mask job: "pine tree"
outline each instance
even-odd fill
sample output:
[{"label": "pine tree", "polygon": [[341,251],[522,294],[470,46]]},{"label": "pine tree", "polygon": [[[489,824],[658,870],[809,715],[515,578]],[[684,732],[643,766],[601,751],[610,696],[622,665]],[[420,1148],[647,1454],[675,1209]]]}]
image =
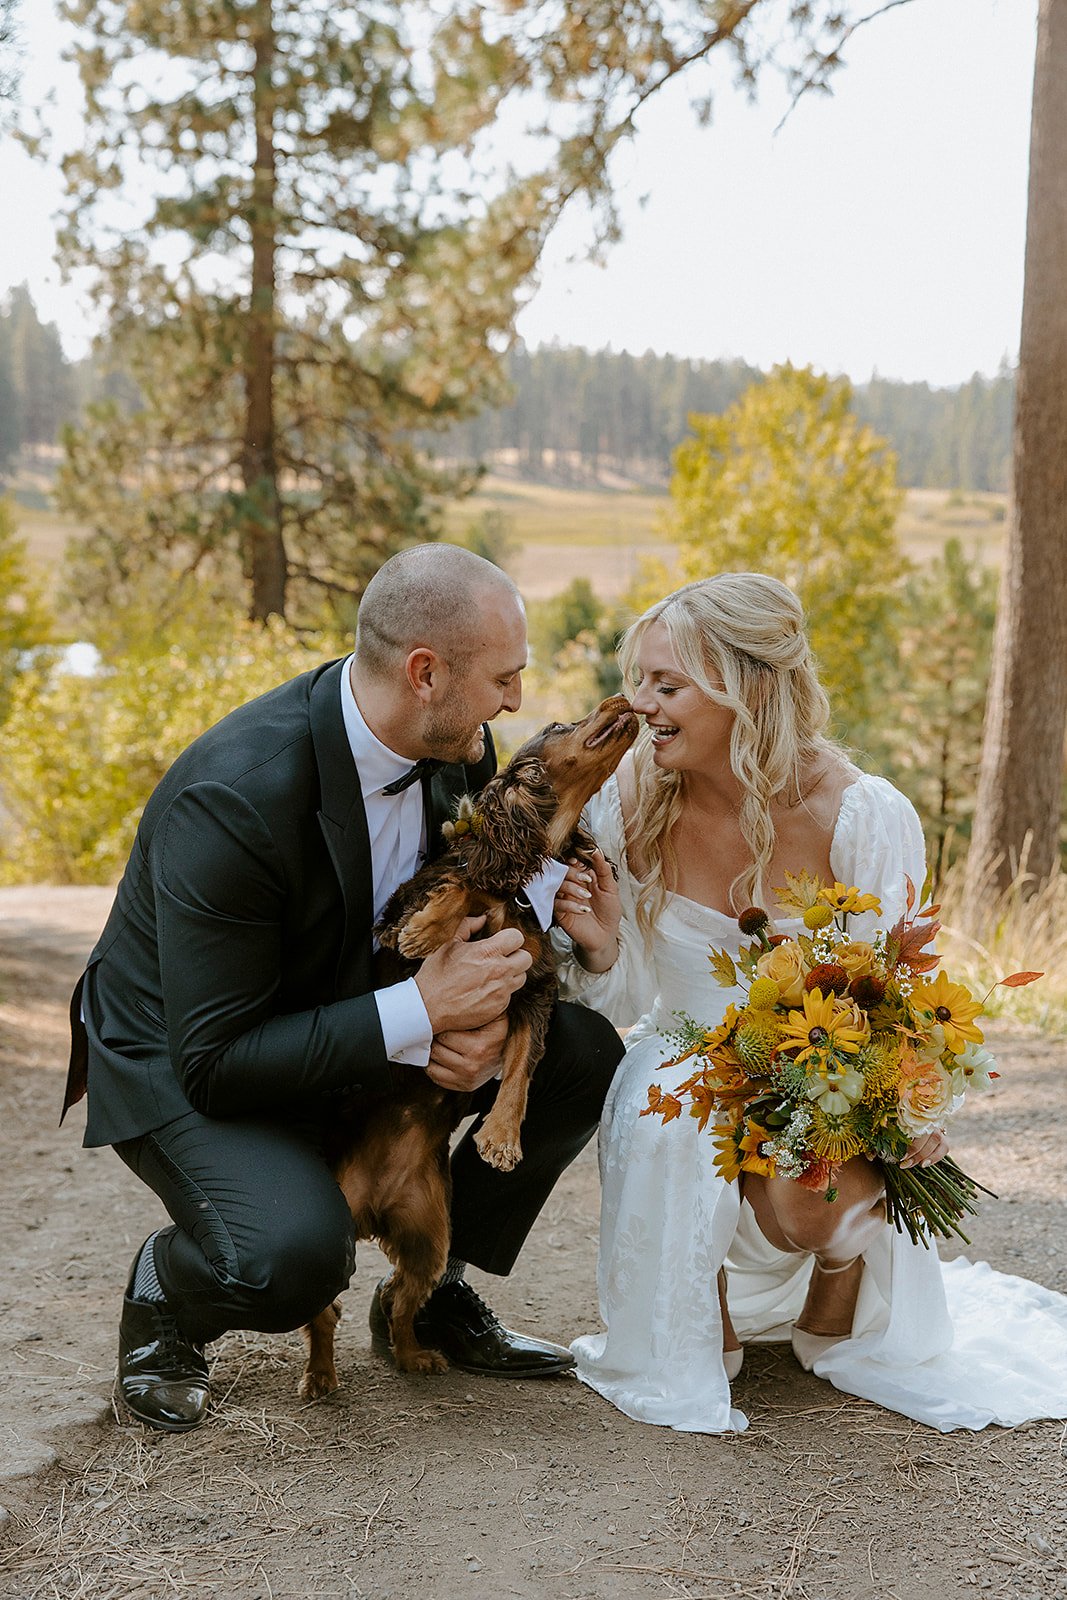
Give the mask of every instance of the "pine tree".
[{"label": "pine tree", "polygon": [[[252,618],[306,608],[313,593],[357,599],[366,578],[397,544],[435,532],[434,499],[470,481],[432,468],[413,449],[412,434],[464,417],[503,394],[499,355],[510,331],[518,295],[562,206],[579,193],[593,202],[604,240],[617,228],[610,201],[610,156],[649,96],[726,45],[750,80],[761,63],[759,21],[778,28],[795,85],[825,87],[851,26],[836,0],[617,0],[595,6],[515,0],[496,6],[440,6],[424,0],[345,7],[322,0],[64,0],[60,10],[80,29],[73,49],[87,97],[88,144],[65,162],[70,200],[64,263],[95,268],[117,359],[135,381],[144,403],[132,413],[102,404],[70,441],[65,504],[98,532],[88,549],[99,593],[164,570],[244,575]],[[486,133],[508,97],[539,112],[525,172],[499,174]],[[540,464],[543,430],[534,417],[525,451]],[[83,593],[94,590],[92,569],[77,580]],[[147,219],[132,201],[151,193]]]},{"label": "pine tree", "polygon": [[1059,864],[1064,778],[1064,739],[1067,722],[1067,496],[1067,302],[1063,290],[1067,265],[1067,121],[1063,89],[1067,79],[1067,0],[1040,0],[1032,114],[1025,273],[1014,447],[1015,510],[1001,592],[972,850],[968,858],[968,902],[976,922],[989,889],[1009,885],[1025,861],[1035,884],[1047,880]]},{"label": "pine tree", "polygon": [[996,576],[976,558],[969,560],[957,538],[948,540],[941,554],[907,579],[901,596],[899,673],[896,681],[884,684],[894,712],[884,722],[889,771],[916,806],[923,821],[935,895],[951,856],[968,841],[973,819],[996,605]]}]

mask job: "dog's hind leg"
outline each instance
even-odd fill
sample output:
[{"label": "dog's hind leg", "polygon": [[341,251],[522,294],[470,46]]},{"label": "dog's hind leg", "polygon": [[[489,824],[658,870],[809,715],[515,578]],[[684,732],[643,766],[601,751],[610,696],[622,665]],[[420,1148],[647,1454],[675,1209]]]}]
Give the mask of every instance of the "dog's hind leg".
[{"label": "dog's hind leg", "polygon": [[446,1169],[424,1174],[418,1188],[405,1195],[384,1221],[382,1244],[396,1269],[389,1285],[387,1309],[390,1323],[390,1339],[396,1367],[405,1372],[440,1373],[446,1371],[449,1363],[441,1352],[420,1346],[414,1328],[415,1317],[444,1272],[448,1259],[449,1225],[448,1181]]},{"label": "dog's hind leg", "polygon": [[335,1328],[341,1316],[340,1302],[335,1300],[301,1330],[307,1347],[307,1358],[304,1372],[298,1385],[298,1396],[304,1400],[316,1400],[336,1390],[339,1386],[335,1363],[334,1350]]}]

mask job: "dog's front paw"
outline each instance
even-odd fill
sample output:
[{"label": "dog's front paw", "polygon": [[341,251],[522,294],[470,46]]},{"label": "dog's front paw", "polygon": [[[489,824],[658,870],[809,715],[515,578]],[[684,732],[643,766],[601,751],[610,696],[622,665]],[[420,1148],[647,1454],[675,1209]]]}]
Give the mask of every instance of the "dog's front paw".
[{"label": "dog's front paw", "polygon": [[337,1390],[340,1386],[336,1372],[333,1368],[326,1370],[308,1368],[302,1376],[297,1387],[298,1397],[304,1401],[316,1401]]},{"label": "dog's front paw", "polygon": [[449,1369],[449,1363],[443,1354],[436,1350],[420,1348],[412,1351],[400,1353],[394,1351],[394,1358],[397,1368],[404,1372],[437,1375],[444,1373]]},{"label": "dog's front paw", "polygon": [[522,1159],[521,1145],[517,1136],[500,1135],[487,1123],[475,1136],[474,1142],[482,1159],[495,1169],[503,1171],[512,1171]]},{"label": "dog's front paw", "polygon": [[427,934],[427,931],[411,921],[404,925],[399,931],[396,941],[396,947],[402,956],[411,959],[423,959],[433,952],[434,946]]}]

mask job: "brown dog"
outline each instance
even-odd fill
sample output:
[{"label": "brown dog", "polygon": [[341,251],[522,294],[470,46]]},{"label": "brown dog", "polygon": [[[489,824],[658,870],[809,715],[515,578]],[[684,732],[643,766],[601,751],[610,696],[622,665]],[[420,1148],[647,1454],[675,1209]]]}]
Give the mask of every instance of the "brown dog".
[{"label": "brown dog", "polygon": [[[464,804],[448,850],[397,890],[385,907],[377,930],[383,952],[393,952],[402,976],[415,970],[419,961],[454,937],[465,918],[485,914],[484,938],[508,926],[520,929],[533,960],[524,985],[511,997],[500,1088],[475,1142],[483,1160],[508,1171],[521,1159],[520,1134],[531,1072],[540,1058],[557,990],[552,945],[522,896],[523,887],[551,857],[588,857],[594,845],[579,827],[582,808],[609,777],[636,736],[639,722],[623,696],[614,696],[576,725],[552,724],[527,742],[472,806]],[[337,1132],[333,1168],[351,1209],[358,1238],[376,1238],[396,1269],[384,1293],[395,1363],[402,1371],[441,1372],[448,1366],[442,1353],[418,1345],[413,1320],[445,1268],[449,1241],[449,1137],[466,1112],[469,1096],[439,1087],[419,1069],[411,1070],[403,1092],[382,1097],[360,1118]],[[303,1398],[316,1398],[337,1388],[333,1335],[341,1309],[336,1301],[304,1329],[309,1358],[298,1391]]]}]

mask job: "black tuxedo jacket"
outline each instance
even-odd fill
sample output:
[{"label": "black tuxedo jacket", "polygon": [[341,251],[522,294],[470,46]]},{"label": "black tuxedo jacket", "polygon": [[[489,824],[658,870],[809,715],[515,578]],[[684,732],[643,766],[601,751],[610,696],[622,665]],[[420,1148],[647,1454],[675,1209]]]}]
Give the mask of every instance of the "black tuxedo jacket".
[{"label": "black tuxedo jacket", "polygon": [[[73,997],[71,1066],[64,1111],[88,1090],[87,1145],[117,1144],[194,1110],[209,1116],[281,1116],[313,1110],[318,1099],[340,1090],[368,1097],[391,1087],[406,1069],[387,1061],[372,989],[372,877],[365,811],[340,709],[340,661],[297,678],[238,709],[195,741],[175,762],[147,803],[112,911]],[[496,767],[488,728],[485,757],[476,766],[445,766],[424,787],[429,852],[440,849],[440,828],[458,794],[479,791]]]}]

